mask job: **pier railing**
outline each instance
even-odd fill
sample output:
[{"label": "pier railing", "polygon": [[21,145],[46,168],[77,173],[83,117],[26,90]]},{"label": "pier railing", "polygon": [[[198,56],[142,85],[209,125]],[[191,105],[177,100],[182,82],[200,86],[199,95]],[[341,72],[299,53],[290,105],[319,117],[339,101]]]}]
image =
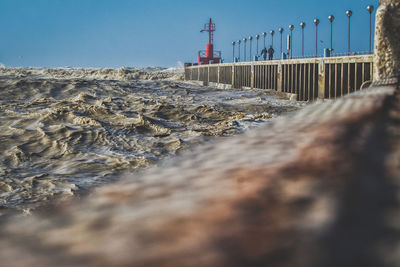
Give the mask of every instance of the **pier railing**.
[{"label": "pier railing", "polygon": [[270,89],[282,92],[296,94],[297,100],[304,101],[310,101],[320,98],[336,98],[361,89],[363,83],[372,81],[373,65],[373,55],[359,55],[355,56],[334,57],[318,58],[308,58],[285,60],[260,61],[191,66],[185,68],[185,80],[192,80],[201,81],[205,84],[217,85],[222,84],[230,86],[234,88],[249,88]]}]

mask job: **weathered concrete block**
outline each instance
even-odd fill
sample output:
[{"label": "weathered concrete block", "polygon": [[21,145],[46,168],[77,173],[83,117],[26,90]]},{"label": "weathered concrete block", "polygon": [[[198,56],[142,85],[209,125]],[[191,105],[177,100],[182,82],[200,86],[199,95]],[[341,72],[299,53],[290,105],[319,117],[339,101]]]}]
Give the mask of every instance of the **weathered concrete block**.
[{"label": "weathered concrete block", "polygon": [[400,0],[381,0],[380,5],[377,11],[376,16],[375,43],[374,70],[374,80],[381,80],[386,78],[397,77],[400,75],[400,6]]}]

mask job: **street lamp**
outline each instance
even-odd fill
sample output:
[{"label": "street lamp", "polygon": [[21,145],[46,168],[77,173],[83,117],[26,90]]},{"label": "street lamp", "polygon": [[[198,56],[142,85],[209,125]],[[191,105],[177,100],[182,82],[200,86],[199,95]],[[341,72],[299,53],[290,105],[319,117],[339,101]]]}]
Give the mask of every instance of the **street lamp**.
[{"label": "street lamp", "polygon": [[304,29],[306,25],[306,23],[304,22],[302,22],[301,21],[300,26],[302,30],[302,57],[304,57]]},{"label": "street lamp", "polygon": [[333,48],[333,22],[335,18],[333,15],[329,15],[331,16],[328,16],[328,20],[330,21],[330,36],[331,34],[330,39],[330,51],[332,54]]},{"label": "street lamp", "polygon": [[257,34],[256,36],[255,36],[257,41],[256,42],[257,46],[256,44],[257,51],[256,55],[258,56],[258,52],[259,48],[258,43],[260,37],[261,36]]},{"label": "street lamp", "polygon": [[264,38],[264,47],[266,47],[266,37],[267,33],[265,32],[263,32],[262,35]]},{"label": "street lamp", "polygon": [[237,41],[238,45],[238,60],[240,63],[240,48],[241,40],[239,40]]},{"label": "street lamp", "polygon": [[369,34],[369,52],[371,55],[372,51],[372,13],[374,10],[374,6],[370,5],[367,6],[367,11],[368,11],[370,15],[370,19]]},{"label": "street lamp", "polygon": [[247,39],[245,38],[243,38],[244,46],[244,61],[246,61],[247,60],[246,55],[246,47]]},{"label": "street lamp", "polygon": [[348,55],[350,55],[350,35],[351,31],[349,30],[351,30],[350,25],[351,17],[353,14],[351,10],[347,10],[346,13],[346,14],[348,18]]},{"label": "street lamp", "polygon": [[250,61],[252,61],[252,43],[253,37],[251,36],[249,36],[250,44]]},{"label": "street lamp", "polygon": [[270,33],[272,37],[272,47],[274,46],[274,42],[273,44],[274,39],[273,39],[275,32],[274,30],[271,30]]},{"label": "street lamp", "polygon": [[282,56],[282,36],[284,29],[283,28],[279,28],[278,30],[280,33],[280,59]]},{"label": "street lamp", "polygon": [[235,46],[236,42],[232,42],[233,50],[233,62],[235,62]]},{"label": "street lamp", "polygon": [[293,45],[292,45],[293,43],[292,32],[294,28],[294,25],[289,25],[290,35],[291,44],[290,45],[290,55],[291,53],[290,57],[292,58],[293,52]]},{"label": "street lamp", "polygon": [[318,57],[318,26],[320,22],[319,19],[314,19],[314,23],[316,27],[316,46],[315,57]]}]

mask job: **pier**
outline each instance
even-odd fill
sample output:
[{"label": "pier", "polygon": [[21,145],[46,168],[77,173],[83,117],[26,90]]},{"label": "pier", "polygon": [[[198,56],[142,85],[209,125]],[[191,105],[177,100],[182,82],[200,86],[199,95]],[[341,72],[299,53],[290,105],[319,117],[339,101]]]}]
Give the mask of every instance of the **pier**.
[{"label": "pier", "polygon": [[185,80],[202,81],[204,85],[225,86],[236,88],[248,88],[269,89],[290,94],[294,94],[298,101],[312,101],[318,99],[334,99],[366,87],[362,85],[373,82],[373,55],[357,55],[353,56],[293,59],[283,60],[257,61],[189,66],[185,67]]}]

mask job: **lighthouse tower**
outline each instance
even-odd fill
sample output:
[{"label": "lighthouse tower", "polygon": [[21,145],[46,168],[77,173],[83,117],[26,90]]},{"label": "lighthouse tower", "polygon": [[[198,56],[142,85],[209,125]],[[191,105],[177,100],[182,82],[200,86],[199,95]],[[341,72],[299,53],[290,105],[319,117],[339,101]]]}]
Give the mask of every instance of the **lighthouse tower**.
[{"label": "lighthouse tower", "polygon": [[214,51],[213,42],[214,35],[215,29],[215,25],[216,24],[212,23],[212,19],[210,18],[208,23],[204,25],[204,29],[201,30],[201,32],[208,32],[209,34],[209,41],[207,45],[206,46],[206,51],[202,50],[198,52],[198,63],[199,65],[208,64],[213,64],[220,63],[221,59],[221,51]]}]

